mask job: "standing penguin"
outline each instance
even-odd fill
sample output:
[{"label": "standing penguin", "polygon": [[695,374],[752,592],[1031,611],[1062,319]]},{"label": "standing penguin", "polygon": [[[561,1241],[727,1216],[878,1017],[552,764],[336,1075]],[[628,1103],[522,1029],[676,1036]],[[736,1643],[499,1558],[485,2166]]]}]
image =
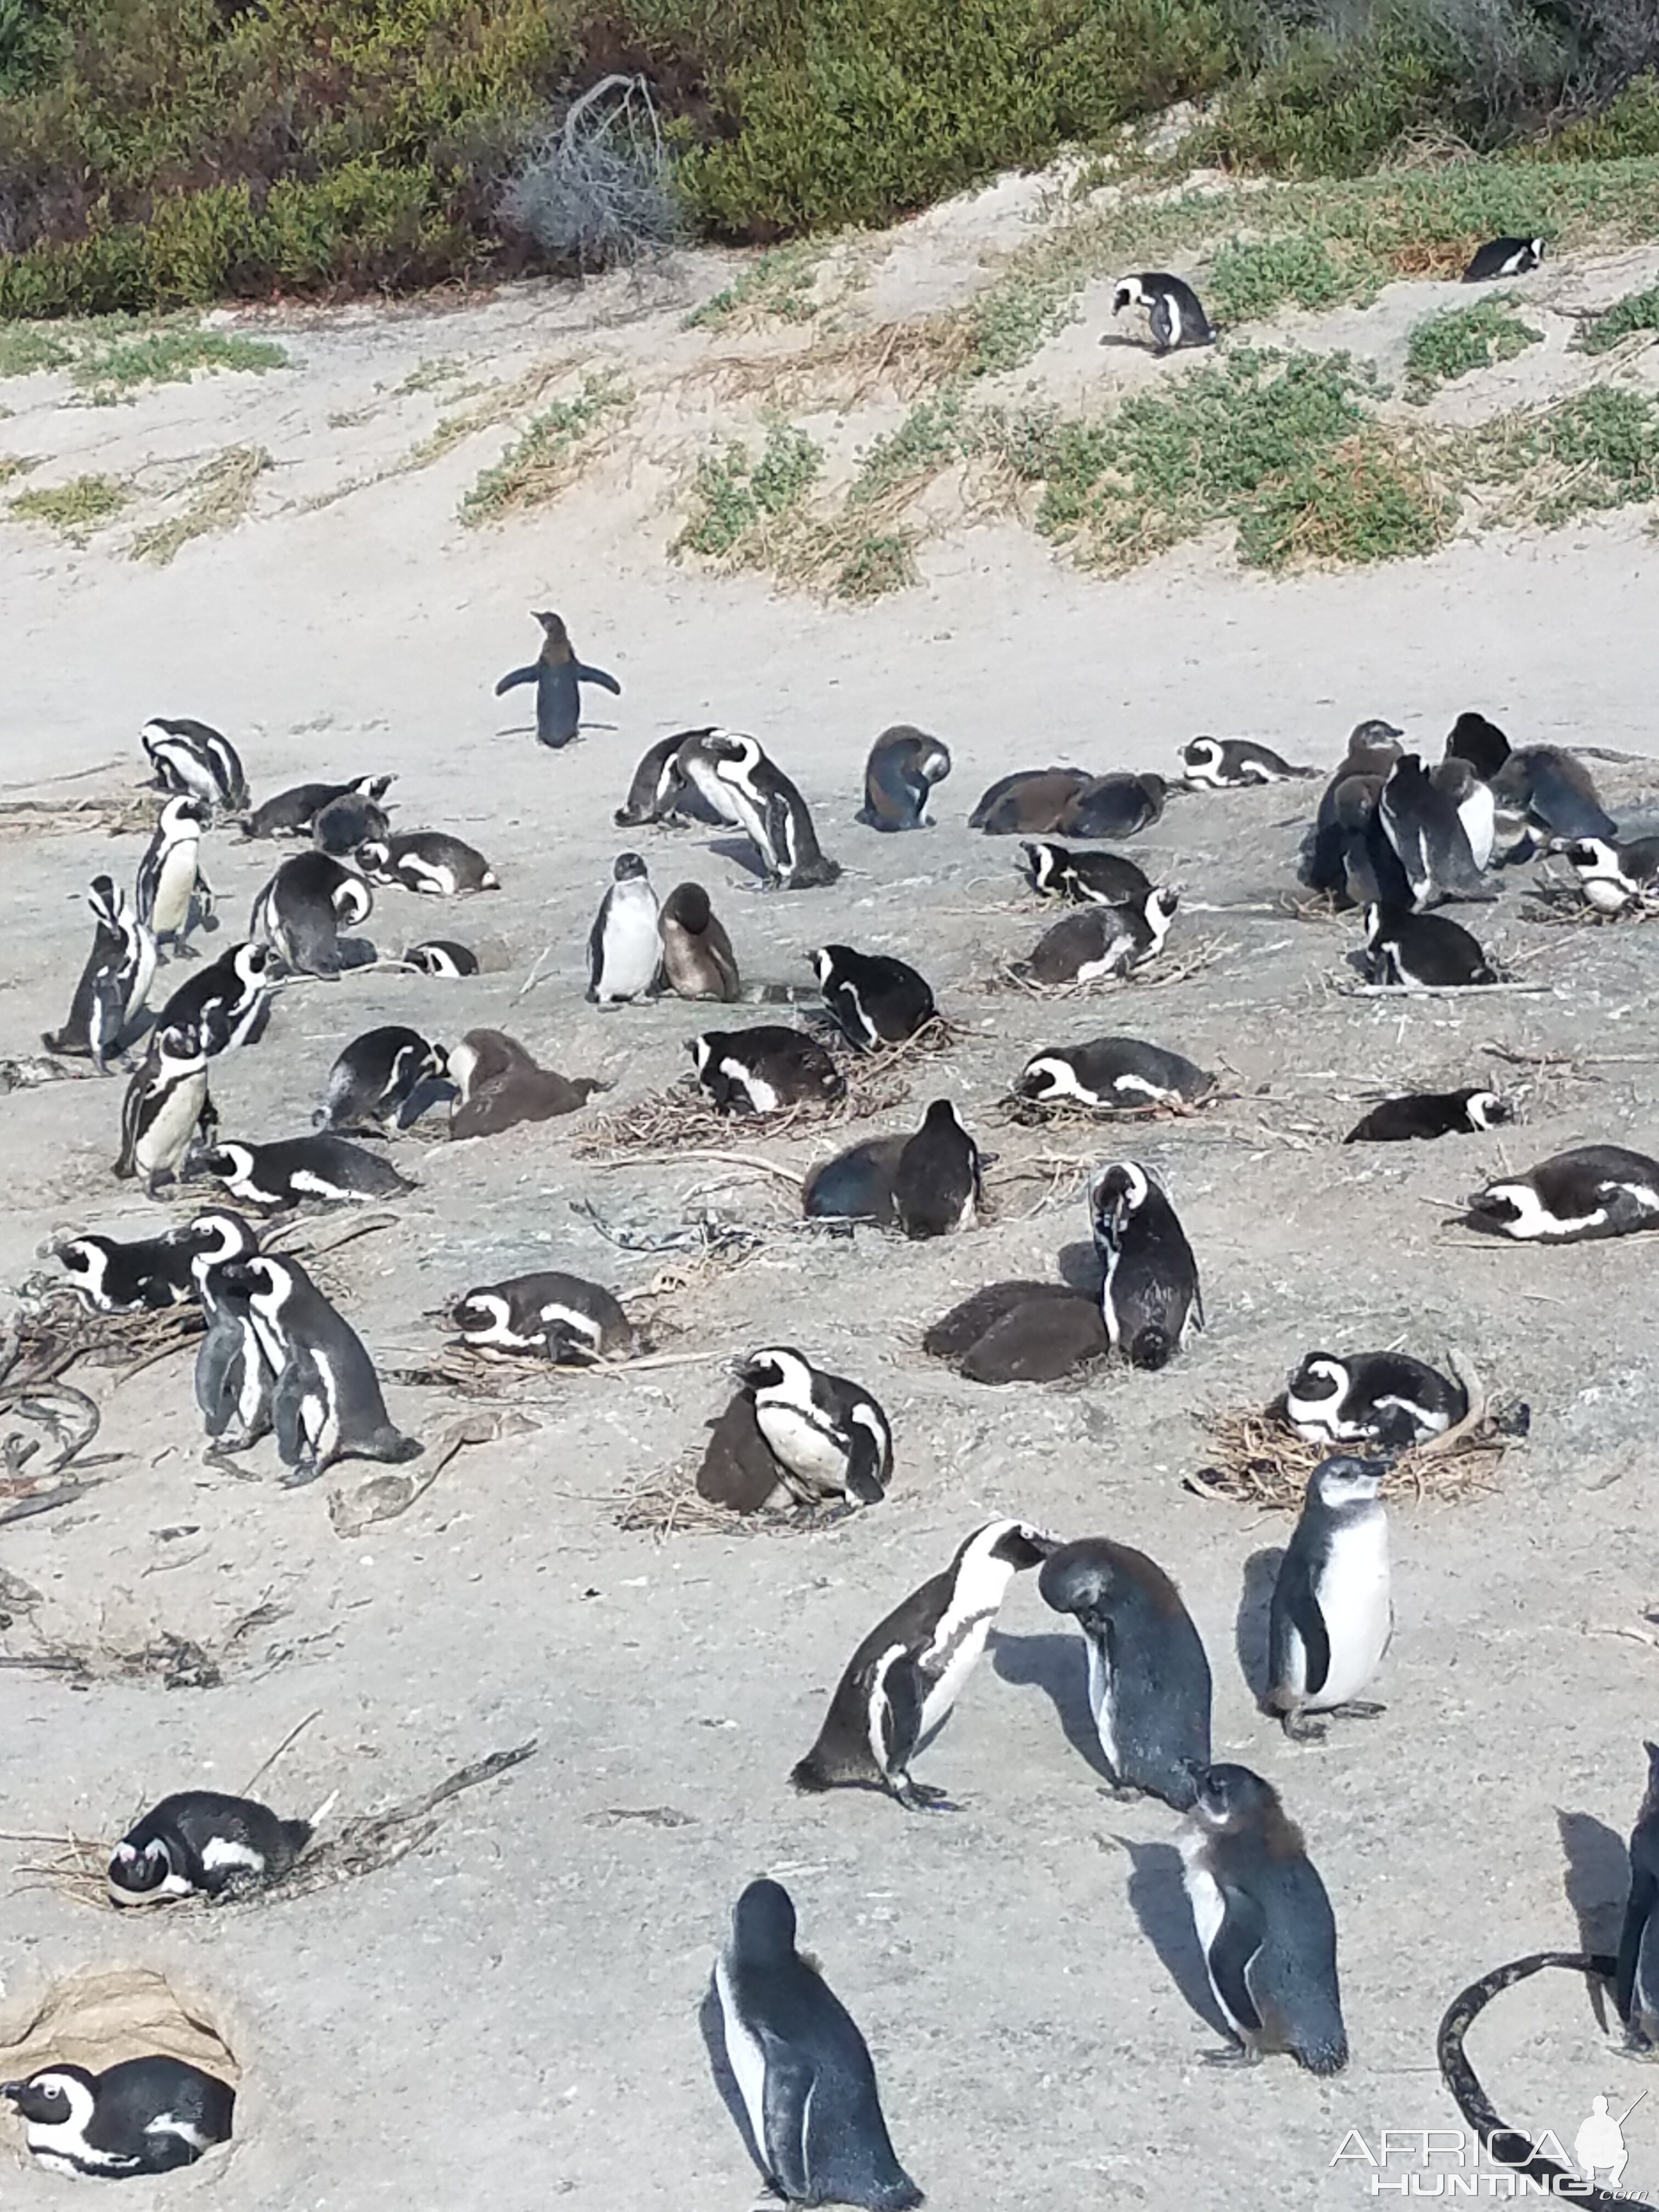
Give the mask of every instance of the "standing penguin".
[{"label": "standing penguin", "polygon": [[27,2144],[38,2163],[52,2172],[112,2179],[166,2172],[191,2164],[214,2145],[230,2139],[235,2092],[220,2078],[167,2055],[145,2055],[118,2063],[97,2075],[79,2066],[60,2063],[39,2070],[24,2081],[0,2083],[0,2096],[12,2104],[25,2124]]},{"label": "standing penguin", "polygon": [[1387,1463],[1344,1455],[1322,1462],[1309,1483],[1300,1518],[1280,1563],[1270,1607],[1268,1711],[1279,1714],[1287,1737],[1318,1741],[1325,1732],[1314,1714],[1375,1717],[1384,1708],[1358,1698],[1380,1666],[1394,1632],[1386,1512],[1380,1496]]},{"label": "standing penguin", "polygon": [[1449,899],[1487,900],[1493,896],[1482,884],[1468,836],[1454,800],[1436,783],[1416,753],[1409,753],[1395,764],[1382,789],[1378,809],[1382,828],[1399,858],[1417,905],[1420,909]]},{"label": "standing penguin", "polygon": [[924,2197],[896,2160],[886,2128],[868,2049],[858,2027],[822,1977],[796,1950],[796,1913],[787,1893],[775,1881],[760,1879],[745,1887],[734,1910],[731,1938],[714,1966],[708,2018],[719,2028],[723,2057],[738,2093],[746,2143],[769,2191],[791,2205],[843,2204],[873,2212],[912,2212]]},{"label": "standing penguin", "polygon": [[1446,758],[1429,771],[1431,781],[1438,793],[1452,804],[1467,839],[1477,875],[1491,863],[1496,834],[1496,799],[1489,784],[1480,777],[1468,762],[1455,756]]},{"label": "standing penguin", "polygon": [[193,1028],[210,1058],[251,1042],[264,1019],[271,993],[274,957],[267,947],[245,942],[230,947],[216,960],[198,969],[171,994],[156,1018],[158,1027],[175,1026]]},{"label": "standing penguin", "polygon": [[140,918],[159,946],[167,943],[182,954],[188,929],[195,919],[208,921],[212,913],[213,894],[199,867],[199,845],[210,811],[203,801],[183,796],[171,799],[161,807],[154,836],[138,867],[134,901]]},{"label": "standing penguin", "polygon": [[892,1200],[897,1223],[908,1237],[916,1241],[945,1235],[974,1223],[977,1206],[982,1201],[981,1154],[949,1100],[940,1099],[928,1104],[921,1128],[902,1146],[892,1179]]},{"label": "standing penguin", "polygon": [[619,855],[614,864],[612,884],[605,895],[589,936],[587,1000],[604,1007],[650,994],[656,983],[663,953],[659,902],[642,857],[631,852]]},{"label": "standing penguin", "polygon": [[735,1368],[735,1377],[753,1399],[757,1425],[796,1503],[811,1510],[837,1498],[849,1509],[877,1503],[884,1496],[894,1467],[893,1436],[888,1417],[872,1395],[852,1381],[816,1369],[793,1347],[768,1347],[751,1353]]},{"label": "standing penguin", "polygon": [[1204,1766],[1194,1774],[1195,1800],[1177,1838],[1186,1886],[1214,1998],[1248,2059],[1285,2051],[1310,2072],[1329,2075],[1346,2066],[1349,2050],[1340,2008],[1334,1917],[1323,1883],[1307,1856],[1301,1832],[1285,1815],[1276,1790],[1259,1775],[1235,1764]]},{"label": "standing penguin", "polygon": [[271,1410],[287,1486],[314,1481],[338,1460],[353,1456],[397,1463],[416,1458],[424,1447],[397,1431],[389,1419],[373,1361],[358,1337],[294,1259],[258,1254],[224,1269],[231,1286],[246,1288],[263,1350],[276,1376]]},{"label": "standing penguin", "polygon": [[692,781],[743,828],[755,848],[768,889],[799,890],[824,886],[839,879],[841,866],[822,852],[810,811],[799,791],[751,737],[718,730],[702,734],[694,748],[682,749],[681,763]]},{"label": "standing penguin", "polygon": [[154,1033],[144,1061],[131,1079],[123,1102],[121,1148],[113,1171],[121,1180],[143,1175],[149,1195],[155,1196],[161,1183],[173,1181],[209,1109],[207,1055],[195,1031],[172,1025]]},{"label": "standing penguin", "polygon": [[1110,1343],[1134,1366],[1159,1369],[1184,1346],[1190,1333],[1205,1327],[1198,1271],[1193,1252],[1173,1206],[1144,1166],[1124,1161],[1103,1170],[1091,1188],[1091,1206],[1094,1242],[1105,1269],[1101,1304]]},{"label": "standing penguin", "polygon": [[496,697],[518,686],[534,682],[537,688],[537,741],[550,749],[561,749],[576,737],[580,725],[580,684],[593,684],[620,696],[622,685],[606,672],[580,663],[574,652],[563,619],[556,613],[543,611],[533,615],[544,630],[544,641],[537,661],[504,675],[494,688]]},{"label": "standing penguin", "polygon": [[1106,1764],[1115,1786],[1127,1794],[1150,1793],[1183,1812],[1194,1802],[1194,1767],[1206,1765],[1211,1755],[1212,1677],[1201,1639],[1173,1581],[1146,1554],[1103,1537],[1062,1544],[1042,1563],[1038,1591],[1050,1608],[1077,1619],[1087,1654],[1090,1701]]},{"label": "standing penguin", "polygon": [[878,831],[896,832],[928,827],[925,812],[933,787],[950,775],[951,761],[948,749],[939,740],[910,726],[898,725],[886,729],[873,744],[866,769],[864,805],[856,819]]},{"label": "standing penguin", "polygon": [[826,1006],[849,1042],[860,1051],[873,1052],[908,1041],[933,1018],[936,1011],[932,988],[917,970],[902,961],[884,955],[866,954],[846,945],[834,945],[813,950],[810,956]]},{"label": "standing penguin", "polygon": [[283,1820],[258,1802],[210,1790],[189,1790],[171,1795],[156,1804],[118,1844],[108,1867],[107,1885],[111,1899],[119,1906],[158,1902],[193,1895],[213,1897],[234,1894],[281,1876],[295,1864],[312,1837],[313,1823],[303,1820]]},{"label": "standing penguin", "polygon": [[1618,1952],[1614,1984],[1614,2001],[1632,2050],[1646,2052],[1659,2040],[1659,1746],[1647,1741],[1648,1773],[1646,1787],[1629,1843],[1631,1883]]},{"label": "standing penguin", "polygon": [[1018,1572],[1040,1565],[1054,1548],[1053,1541],[1023,1522],[1005,1518],[987,1523],[960,1545],[949,1566],[907,1596],[860,1644],[843,1674],[816,1743],[789,1778],[797,1789],[812,1793],[852,1785],[883,1790],[911,1811],[944,1801],[944,1790],[913,1781],[908,1768],[921,1742],[943,1724],[981,1655],[1010,1580]]},{"label": "standing penguin", "polygon": [[229,1269],[258,1252],[258,1233],[240,1215],[227,1209],[198,1215],[180,1235],[190,1255],[193,1285],[207,1324],[194,1365],[194,1393],[213,1453],[234,1453],[246,1449],[272,1430],[271,1407],[276,1375],[252,1316],[248,1283],[230,1278]]},{"label": "standing penguin", "polygon": [[91,1058],[101,1073],[143,1009],[157,964],[156,949],[149,932],[111,877],[102,874],[93,880],[87,900],[94,919],[94,940],[76,990],[67,1019],[59,1032],[42,1034],[42,1042],[48,1053]]},{"label": "standing penguin", "polygon": [[741,984],[738,963],[727,933],[714,911],[706,889],[698,883],[688,882],[676,886],[664,902],[659,918],[661,936],[663,979],[677,997],[732,1003],[740,998]]},{"label": "standing penguin", "polygon": [[1148,271],[1124,276],[1115,285],[1112,311],[1115,317],[1127,307],[1146,311],[1155,353],[1161,356],[1177,348],[1208,345],[1215,335],[1194,290],[1181,278],[1166,272]]}]

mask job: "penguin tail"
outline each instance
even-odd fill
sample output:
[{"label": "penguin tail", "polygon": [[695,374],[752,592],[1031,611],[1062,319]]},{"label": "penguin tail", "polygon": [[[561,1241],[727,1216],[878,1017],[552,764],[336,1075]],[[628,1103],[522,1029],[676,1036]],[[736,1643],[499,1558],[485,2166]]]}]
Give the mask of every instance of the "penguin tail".
[{"label": "penguin tail", "polygon": [[1168,1333],[1161,1325],[1149,1324],[1137,1332],[1128,1346],[1128,1354],[1131,1364],[1151,1371],[1161,1369],[1168,1364],[1173,1353],[1174,1346]]},{"label": "penguin tail", "polygon": [[798,1791],[816,1794],[826,1792],[835,1785],[819,1762],[816,1748],[799,1762],[792,1771],[789,1778],[792,1784]]},{"label": "penguin tail", "polygon": [[310,1843],[313,1832],[314,1822],[296,1819],[280,1822],[279,1828],[281,1844],[291,1863],[298,1859]]},{"label": "penguin tail", "polygon": [[407,1462],[421,1455],[425,1449],[423,1443],[398,1431],[388,1425],[362,1448],[362,1455],[390,1463]]},{"label": "penguin tail", "polygon": [[894,2180],[874,2189],[866,2201],[873,2212],[912,2212],[925,2203],[924,2192],[902,2171]]}]

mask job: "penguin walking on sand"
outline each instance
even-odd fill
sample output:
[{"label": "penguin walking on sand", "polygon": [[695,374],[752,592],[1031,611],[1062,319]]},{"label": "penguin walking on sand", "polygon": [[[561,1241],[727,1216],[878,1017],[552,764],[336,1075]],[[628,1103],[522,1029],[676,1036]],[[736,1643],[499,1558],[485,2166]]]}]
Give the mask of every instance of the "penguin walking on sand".
[{"label": "penguin walking on sand", "polygon": [[1497,1180],[1468,1199],[1468,1224],[1519,1242],[1565,1243],[1598,1240],[1659,1227],[1659,1161],[1626,1148],[1612,1146],[1586,1146],[1553,1155],[1523,1174]]},{"label": "penguin walking on sand", "polygon": [[1293,765],[1267,746],[1245,739],[1218,739],[1212,736],[1199,736],[1178,749],[1184,781],[1194,787],[1210,789],[1249,788],[1292,780],[1316,778],[1320,772],[1316,767]]},{"label": "penguin walking on sand", "polygon": [[135,888],[135,906],[159,949],[164,945],[183,955],[188,930],[197,920],[212,927],[213,894],[199,864],[200,841],[210,814],[204,803],[190,797],[174,797],[161,807],[152,841],[139,865]]},{"label": "penguin walking on sand", "polygon": [[1425,914],[1378,903],[1365,908],[1364,970],[1371,983],[1404,989],[1437,989],[1476,988],[1500,981],[1499,974],[1473,934],[1440,914]]},{"label": "penguin walking on sand", "polygon": [[325,1079],[323,1105],[313,1117],[317,1128],[338,1134],[379,1133],[410,1127],[448,1078],[448,1059],[444,1049],[408,1026],[392,1024],[366,1031],[350,1042],[337,1056]]},{"label": "penguin walking on sand", "polygon": [[204,802],[211,814],[231,814],[247,807],[249,793],[242,764],[234,745],[213,726],[192,719],[169,720],[155,718],[144,724],[139,737],[153,770],[155,784],[166,792],[192,797]]},{"label": "penguin walking on sand", "polygon": [[933,786],[948,777],[952,764],[949,750],[940,741],[910,726],[896,725],[886,729],[876,741],[866,763],[864,804],[856,818],[873,830],[890,833],[930,827],[925,812]]},{"label": "penguin walking on sand", "polygon": [[1112,311],[1115,317],[1127,308],[1145,311],[1155,353],[1160,357],[1178,348],[1206,346],[1213,342],[1214,333],[1195,291],[1182,279],[1167,272],[1148,271],[1121,276],[1115,289]]},{"label": "penguin walking on sand", "polygon": [[515,687],[533,683],[537,689],[537,735],[538,743],[550,749],[561,749],[577,737],[581,720],[580,685],[587,683],[617,696],[623,689],[616,678],[605,671],[580,663],[572,647],[564,620],[556,612],[540,611],[533,616],[544,630],[543,644],[536,662],[509,672],[496,683],[494,694],[499,697]]},{"label": "penguin walking on sand", "polygon": [[252,1316],[248,1284],[231,1277],[230,1269],[258,1252],[258,1233],[242,1217],[227,1209],[198,1215],[180,1235],[190,1254],[195,1292],[203,1310],[206,1328],[197,1354],[193,1379],[194,1394],[212,1453],[239,1453],[271,1432],[276,1375]]},{"label": "penguin walking on sand", "polygon": [[750,1353],[734,1370],[736,1379],[753,1399],[758,1427],[796,1503],[810,1510],[836,1499],[849,1509],[878,1503],[884,1495],[895,1466],[892,1432],[887,1416],[874,1397],[857,1383],[815,1368],[793,1347],[769,1347]]},{"label": "penguin walking on sand", "polygon": [[1648,1771],[1645,1790],[1629,1843],[1631,1883],[1617,1955],[1613,1991],[1615,2003],[1632,2050],[1646,2053],[1659,2041],[1659,1746],[1647,1741]]},{"label": "penguin walking on sand", "polygon": [[1267,1710],[1279,1715],[1285,1735],[1298,1741],[1321,1741],[1325,1729],[1318,1716],[1376,1717],[1385,1709],[1358,1696],[1373,1679],[1389,1647],[1394,1630],[1387,1513],[1380,1495],[1388,1464],[1346,1455],[1324,1460],[1310,1480],[1300,1517],[1279,1565],[1270,1607]]},{"label": "penguin walking on sand", "polygon": [[1331,2075],[1346,2066],[1349,2049],[1340,2006],[1335,1921],[1326,1887],[1308,1856],[1301,1831],[1286,1817],[1277,1792],[1261,1777],[1237,1765],[1201,1766],[1194,1775],[1194,1800],[1177,1836],[1185,1884],[1213,1996],[1239,2045],[1237,2057],[1253,2061],[1270,2052],[1286,2052],[1311,2074]]},{"label": "penguin walking on sand", "polygon": [[1319,1351],[1308,1354],[1289,1377],[1285,1399],[1285,1421],[1303,1440],[1324,1444],[1366,1441],[1405,1449],[1443,1433],[1468,1415],[1468,1395],[1462,1384],[1407,1353],[1388,1351],[1336,1356]]},{"label": "penguin walking on sand", "polygon": [[834,945],[813,950],[810,957],[826,1006],[850,1043],[866,1054],[908,1041],[934,1017],[936,1010],[932,988],[915,968],[890,956],[863,953],[846,945]]},{"label": "penguin walking on sand", "polygon": [[893,1207],[897,1224],[908,1237],[917,1241],[950,1234],[974,1223],[982,1196],[981,1153],[949,1100],[940,1099],[928,1104],[921,1128],[905,1143],[896,1162],[892,1182]]},{"label": "penguin walking on sand", "polygon": [[331,856],[313,849],[284,859],[256,899],[250,920],[249,939],[270,948],[289,970],[337,981],[343,965],[340,929],[361,927],[373,910],[373,893],[361,874]]},{"label": "penguin walking on sand", "polygon": [[1023,1522],[1004,1518],[988,1522],[963,1540],[948,1566],[906,1597],[858,1646],[842,1676],[816,1743],[789,1778],[799,1790],[817,1793],[842,1786],[882,1790],[913,1811],[946,1802],[943,1790],[915,1781],[908,1770],[920,1744],[943,1724],[981,1655],[1010,1581],[1018,1571],[1040,1565],[1055,1547],[1053,1541]]},{"label": "penguin walking on sand", "polygon": [[699,790],[712,785],[711,797],[737,820],[755,847],[767,889],[799,890],[830,885],[840,878],[841,866],[822,852],[809,809],[798,788],[750,736],[718,731],[703,734],[694,751],[683,751],[681,759]]},{"label": "penguin walking on sand", "polygon": [[157,1027],[193,1028],[210,1059],[250,1042],[261,1027],[270,1005],[274,957],[268,947],[246,942],[229,947],[221,957],[195,971],[171,994],[156,1018]]},{"label": "penguin walking on sand", "polygon": [[110,876],[101,875],[93,880],[87,900],[94,919],[94,943],[74,994],[67,1019],[59,1032],[41,1035],[46,1051],[65,1056],[90,1057],[100,1073],[104,1073],[143,1009],[158,964],[156,949],[151,933]]},{"label": "penguin walking on sand", "polygon": [[235,2092],[223,2080],[170,2056],[154,2054],[124,2060],[96,2075],[77,2065],[58,2063],[40,2069],[26,2080],[0,2084],[0,2097],[12,2104],[24,2124],[27,2147],[39,2165],[58,2173],[115,2179],[166,2172],[192,2164],[208,2149],[231,2138]]},{"label": "penguin walking on sand", "polygon": [[587,1001],[606,1007],[653,994],[664,957],[659,904],[643,858],[630,851],[619,855],[614,864],[613,880],[602,902],[589,936]]},{"label": "penguin walking on sand", "polygon": [[924,2202],[921,2192],[897,2162],[887,2130],[869,2051],[856,2025],[817,1969],[797,1951],[795,1906],[777,1882],[761,1879],[745,1887],[733,1911],[731,1938],[716,1961],[707,2013],[711,2057],[729,2073],[737,2097],[726,2099],[769,2191],[790,2206],[842,2204],[874,2212],[910,2212]]},{"label": "penguin walking on sand", "polygon": [[258,1801],[209,1790],[187,1790],[161,1799],[118,1844],[108,1865],[107,1883],[110,1898],[118,1906],[167,1901],[194,1895],[217,1898],[245,1893],[290,1870],[311,1839],[314,1824],[304,1820],[283,1820]]},{"label": "penguin walking on sand", "polygon": [[1134,1162],[1121,1162],[1103,1169],[1091,1188],[1091,1212],[1095,1246],[1105,1269],[1101,1304],[1110,1342],[1133,1366],[1160,1369],[1185,1345],[1190,1334],[1205,1327],[1198,1270],[1193,1252],[1173,1206],[1146,1169]]},{"label": "penguin walking on sand", "polygon": [[1088,1664],[1089,1698],[1103,1753],[1114,1787],[1126,1795],[1151,1794],[1183,1812],[1194,1801],[1194,1770],[1206,1765],[1211,1755],[1212,1676],[1201,1639],[1173,1581],[1152,1559],[1138,1551],[1103,1537],[1060,1544],[1042,1563],[1038,1593],[1053,1610],[1074,1616],[1083,1634]]},{"label": "penguin walking on sand", "polygon": [[192,1143],[210,1111],[206,1054],[194,1030],[171,1025],[153,1034],[145,1060],[130,1080],[123,1102],[120,1150],[113,1171],[118,1179],[143,1176],[149,1195],[155,1196],[161,1183],[175,1181]]},{"label": "penguin walking on sand", "polygon": [[738,963],[726,931],[714,913],[706,888],[689,881],[675,887],[663,903],[659,918],[662,947],[662,969],[664,983],[679,998],[732,1003],[741,996],[741,981]]}]

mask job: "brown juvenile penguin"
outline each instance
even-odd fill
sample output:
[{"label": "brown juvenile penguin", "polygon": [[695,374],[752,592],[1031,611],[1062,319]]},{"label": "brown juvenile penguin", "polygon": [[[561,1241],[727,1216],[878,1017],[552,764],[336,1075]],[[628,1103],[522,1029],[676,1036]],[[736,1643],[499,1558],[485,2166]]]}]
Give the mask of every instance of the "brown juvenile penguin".
[{"label": "brown juvenile penguin", "polygon": [[681,998],[735,1002],[741,994],[738,968],[727,933],[713,911],[707,890],[690,881],[675,887],[662,905],[658,921],[663,945],[663,973],[671,989]]},{"label": "brown juvenile penguin", "polygon": [[1051,835],[1058,831],[1068,805],[1079,793],[1099,780],[1090,771],[1068,767],[1053,767],[1042,770],[1020,771],[1000,779],[987,789],[970,814],[969,826],[989,835]]},{"label": "brown juvenile penguin", "polygon": [[955,1367],[967,1379],[994,1385],[1014,1381],[1048,1382],[1069,1374],[1109,1350],[1100,1302],[1088,1292],[1058,1283],[1013,1280],[987,1285],[941,1318],[923,1336],[923,1352]]},{"label": "brown juvenile penguin", "polygon": [[497,1030],[483,1029],[469,1030],[449,1054],[449,1073],[461,1092],[448,1131],[452,1140],[494,1134],[527,1121],[541,1121],[575,1110],[606,1084],[593,1079],[567,1079],[555,1072],[541,1068],[521,1042]]},{"label": "brown juvenile penguin", "polygon": [[781,1468],[760,1430],[753,1395],[744,1389],[736,1394],[723,1413],[708,1424],[710,1434],[696,1480],[696,1491],[705,1498],[743,1515],[792,1502]]}]

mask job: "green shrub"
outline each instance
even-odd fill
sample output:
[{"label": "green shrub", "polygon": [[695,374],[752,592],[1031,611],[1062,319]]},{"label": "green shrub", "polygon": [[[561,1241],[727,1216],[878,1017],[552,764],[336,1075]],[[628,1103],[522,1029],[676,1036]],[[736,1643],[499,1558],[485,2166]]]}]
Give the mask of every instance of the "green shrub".
[{"label": "green shrub", "polygon": [[1577,342],[1578,349],[1592,354],[1605,353],[1630,333],[1639,331],[1659,331],[1659,286],[1626,295],[1585,326]]},{"label": "green shrub", "polygon": [[1414,326],[1408,337],[1407,350],[1407,397],[1421,404],[1440,386],[1514,357],[1541,340],[1542,333],[1518,319],[1511,294],[1490,295],[1471,306],[1436,313]]},{"label": "green shrub", "polygon": [[1207,305],[1222,320],[1238,321],[1266,317],[1286,302],[1310,310],[1330,307],[1346,296],[1348,283],[1322,237],[1303,234],[1251,242],[1231,241],[1215,255],[1204,290]]},{"label": "green shrub", "polygon": [[770,426],[762,453],[753,457],[740,445],[730,444],[706,456],[699,465],[693,484],[694,514],[676,542],[676,548],[739,565],[754,565],[763,557],[768,533],[798,508],[823,470],[823,449],[797,426],[779,422]]}]

